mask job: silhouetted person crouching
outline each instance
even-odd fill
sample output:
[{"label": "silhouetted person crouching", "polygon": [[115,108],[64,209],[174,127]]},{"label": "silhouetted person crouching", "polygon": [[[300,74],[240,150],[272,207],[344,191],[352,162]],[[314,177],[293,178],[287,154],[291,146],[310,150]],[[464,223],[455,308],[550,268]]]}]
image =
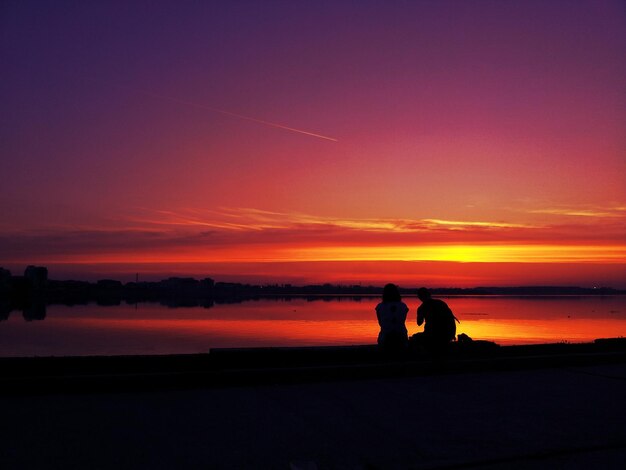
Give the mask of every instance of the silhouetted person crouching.
[{"label": "silhouetted person crouching", "polygon": [[378,337],[378,344],[380,348],[384,353],[393,355],[402,353],[406,349],[408,342],[407,330],[405,324],[408,311],[407,305],[401,301],[401,297],[397,286],[393,284],[387,284],[383,290],[382,302],[376,306],[376,311],[378,322],[381,328]]},{"label": "silhouetted person crouching", "polygon": [[417,326],[424,324],[424,332],[414,335],[419,345],[434,353],[445,353],[449,343],[455,339],[456,331],[456,324],[459,320],[454,315],[448,305],[443,301],[439,299],[433,299],[428,289],[421,287],[418,291],[417,295],[422,303],[417,310]]}]

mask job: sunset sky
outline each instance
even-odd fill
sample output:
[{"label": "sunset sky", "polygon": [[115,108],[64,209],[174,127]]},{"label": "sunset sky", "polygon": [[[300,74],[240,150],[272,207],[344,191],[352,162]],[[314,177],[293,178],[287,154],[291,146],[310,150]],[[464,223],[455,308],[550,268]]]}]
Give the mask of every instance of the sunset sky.
[{"label": "sunset sky", "polygon": [[622,1],[333,1],[113,2],[1,2],[0,13],[0,265],[19,275],[28,264],[48,265],[51,279],[80,278],[156,279],[174,274],[251,282],[398,283],[403,286],[566,285],[626,287],[626,4]]}]

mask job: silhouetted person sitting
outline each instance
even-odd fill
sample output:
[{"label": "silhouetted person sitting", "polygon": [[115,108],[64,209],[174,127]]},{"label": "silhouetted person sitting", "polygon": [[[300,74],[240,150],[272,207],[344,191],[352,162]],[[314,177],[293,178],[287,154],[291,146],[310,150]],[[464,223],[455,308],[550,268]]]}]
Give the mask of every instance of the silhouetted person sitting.
[{"label": "silhouetted person sitting", "polygon": [[422,303],[417,310],[417,326],[424,324],[424,332],[415,335],[419,345],[424,347],[431,352],[445,352],[447,345],[455,339],[456,331],[456,322],[460,321],[454,315],[448,305],[443,301],[439,299],[433,299],[428,289],[423,287],[419,289],[417,294]]},{"label": "silhouetted person sitting", "polygon": [[407,305],[401,301],[401,297],[397,286],[393,284],[388,284],[384,287],[382,301],[376,307],[377,318],[381,329],[378,338],[378,345],[384,353],[391,354],[396,354],[400,353],[406,349],[408,342],[407,330],[405,325],[408,309]]}]

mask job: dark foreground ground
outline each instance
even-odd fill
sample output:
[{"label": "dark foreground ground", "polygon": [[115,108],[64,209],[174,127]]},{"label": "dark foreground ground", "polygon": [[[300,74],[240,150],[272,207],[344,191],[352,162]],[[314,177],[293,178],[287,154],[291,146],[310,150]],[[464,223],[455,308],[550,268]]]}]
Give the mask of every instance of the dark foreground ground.
[{"label": "dark foreground ground", "polygon": [[3,468],[274,468],[278,469],[458,468],[522,469],[531,468],[622,468],[626,458],[626,364],[614,364],[553,369],[461,373],[366,380],[203,388],[147,392],[32,395],[3,397],[1,420],[0,459]]},{"label": "dark foreground ground", "polygon": [[[245,360],[249,351],[224,351],[216,354],[208,371],[198,370],[212,362],[206,357],[140,359],[121,375],[113,373],[123,359],[110,358],[44,362],[4,361],[0,395],[0,469],[79,468],[268,468],[272,469],[475,468],[501,469],[622,468],[626,458],[626,364],[621,340],[619,346],[565,346],[561,345],[491,352],[468,359],[457,358],[441,369],[419,358],[408,362],[378,362],[367,348],[338,351],[255,351],[260,362]],[[180,377],[175,371],[186,362],[187,368]],[[99,364],[91,378],[88,365]],[[165,374],[149,368],[165,366]],[[342,357],[343,364],[328,359]],[[17,369],[25,369],[29,374],[19,374]]]}]

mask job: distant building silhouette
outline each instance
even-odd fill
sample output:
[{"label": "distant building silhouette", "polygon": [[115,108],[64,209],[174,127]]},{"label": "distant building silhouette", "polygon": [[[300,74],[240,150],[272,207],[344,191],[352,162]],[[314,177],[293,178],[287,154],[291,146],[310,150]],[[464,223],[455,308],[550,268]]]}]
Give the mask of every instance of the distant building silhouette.
[{"label": "distant building silhouette", "polygon": [[117,280],[105,279],[100,279],[102,280],[98,280],[96,284],[98,289],[121,289],[123,286],[122,282]]},{"label": "distant building silhouette", "polygon": [[31,285],[34,290],[42,290],[46,287],[48,278],[48,269],[45,267],[29,265],[25,270],[24,277],[29,281]]},{"label": "distant building silhouette", "polygon": [[10,287],[11,276],[11,272],[8,270],[0,267],[0,294],[7,293]]}]

